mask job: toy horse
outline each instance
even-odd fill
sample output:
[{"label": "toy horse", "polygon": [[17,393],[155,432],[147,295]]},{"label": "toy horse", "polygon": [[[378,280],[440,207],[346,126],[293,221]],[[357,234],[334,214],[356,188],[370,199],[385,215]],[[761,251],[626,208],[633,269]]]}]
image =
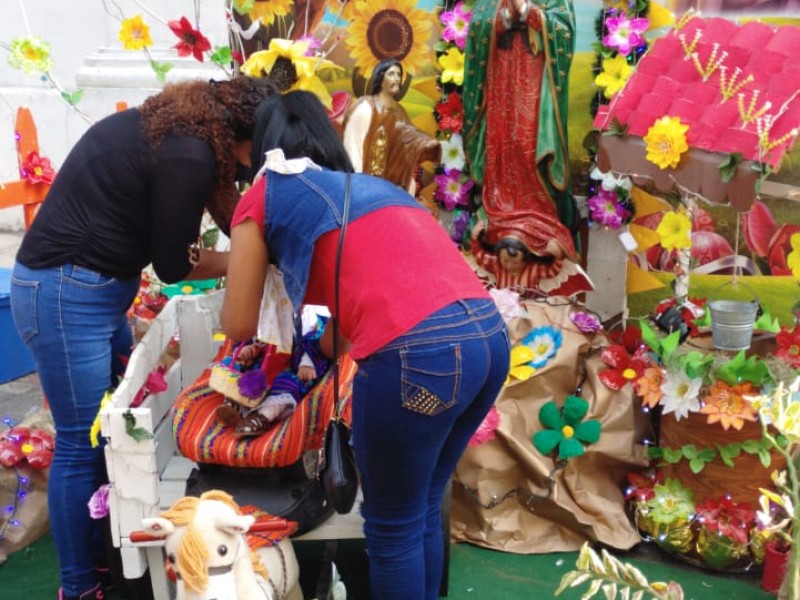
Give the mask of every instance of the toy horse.
[{"label": "toy horse", "polygon": [[[263,522],[250,515],[246,515],[227,493],[211,489],[198,497],[185,497],[178,500],[159,517],[143,519],[144,532],[151,538],[164,539],[168,566],[176,580],[177,600],[303,600],[299,582],[299,567],[288,535],[292,532],[291,523],[282,519],[273,517]],[[287,534],[276,543],[251,551],[244,533],[256,530],[274,532],[279,529]]]}]

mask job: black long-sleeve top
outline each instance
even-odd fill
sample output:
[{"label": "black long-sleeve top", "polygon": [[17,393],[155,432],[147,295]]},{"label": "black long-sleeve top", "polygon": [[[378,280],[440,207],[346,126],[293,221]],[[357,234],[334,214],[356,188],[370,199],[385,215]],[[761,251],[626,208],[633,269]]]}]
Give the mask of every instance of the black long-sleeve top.
[{"label": "black long-sleeve top", "polygon": [[212,148],[200,139],[183,135],[167,135],[157,149],[150,148],[143,138],[139,110],[131,109],[110,115],[90,127],[70,152],[58,173],[30,229],[24,237],[16,260],[29,268],[47,268],[72,263],[118,278],[138,276],[143,268],[152,262],[158,278],[167,283],[179,281],[190,272],[187,247],[197,239],[204,207],[213,194],[215,161]]}]

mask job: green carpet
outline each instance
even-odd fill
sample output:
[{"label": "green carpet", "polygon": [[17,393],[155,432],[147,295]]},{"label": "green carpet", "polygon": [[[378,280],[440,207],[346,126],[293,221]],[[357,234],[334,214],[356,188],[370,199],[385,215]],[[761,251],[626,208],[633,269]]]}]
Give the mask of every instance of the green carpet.
[{"label": "green carpet", "polygon": [[[578,553],[535,555],[517,555],[488,550],[465,544],[451,546],[449,599],[454,600],[495,600],[541,598],[551,598],[563,574],[572,568]],[[650,581],[678,581],[683,585],[687,600],[760,600],[774,597],[759,589],[757,574],[717,574],[684,565],[643,544],[631,553],[617,553],[618,557],[631,562],[641,569]],[[0,566],[0,597],[4,600],[54,600],[58,588],[56,558],[51,536],[47,535],[29,547],[10,556],[7,562]],[[353,599],[367,599],[366,556],[362,540],[340,543],[336,559]],[[296,543],[307,598],[312,597],[313,584],[322,554],[322,543]],[[578,600],[588,586],[583,585],[562,595],[565,600]],[[120,600],[121,596],[111,593],[108,600]]]}]

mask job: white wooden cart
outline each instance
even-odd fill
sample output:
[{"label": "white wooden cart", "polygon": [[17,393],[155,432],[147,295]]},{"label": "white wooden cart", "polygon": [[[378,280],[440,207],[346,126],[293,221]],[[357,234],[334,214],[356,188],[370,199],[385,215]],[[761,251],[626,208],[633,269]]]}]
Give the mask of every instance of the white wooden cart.
[{"label": "white wooden cart", "polygon": [[[168,302],[134,350],[123,380],[114,393],[111,403],[101,411],[101,435],[106,439],[105,454],[111,487],[109,499],[111,528],[113,543],[121,552],[124,578],[137,580],[149,569],[154,597],[159,600],[172,597],[171,587],[166,578],[161,542],[137,542],[131,539],[131,533],[141,529],[143,518],[155,516],[185,494],[185,481],[196,464],[177,454],[172,433],[172,407],[180,391],[194,381],[211,361],[219,345],[214,333],[220,331],[219,316],[224,290],[207,295],[175,297]],[[362,529],[363,521],[357,509],[359,500],[349,515],[335,515],[320,526],[292,541],[349,539],[363,537]],[[151,373],[161,362],[165,350],[176,335],[180,341],[180,356],[164,375],[169,387],[163,392],[148,396],[140,407],[129,409],[132,401]],[[134,417],[136,426],[152,434],[152,439],[137,441],[126,432],[126,414]]]}]

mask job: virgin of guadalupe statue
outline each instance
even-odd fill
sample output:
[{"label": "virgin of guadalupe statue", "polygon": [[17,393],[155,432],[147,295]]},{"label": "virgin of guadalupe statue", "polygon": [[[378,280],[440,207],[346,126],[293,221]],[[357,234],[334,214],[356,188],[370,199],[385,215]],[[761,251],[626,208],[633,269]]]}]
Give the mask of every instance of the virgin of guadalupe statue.
[{"label": "virgin of guadalupe statue", "polygon": [[[568,74],[574,48],[575,18],[571,0],[476,0],[467,38],[463,97],[464,113],[465,151],[472,177],[482,186],[482,202],[488,221],[482,240],[492,249],[505,240],[520,244],[527,256],[547,259],[549,268],[532,271],[550,278],[555,270],[567,269],[558,280],[540,287],[535,276],[526,277],[526,284],[552,295],[570,295],[594,288],[578,264],[572,230],[577,219],[570,187],[566,122],[567,114]],[[491,272],[502,270],[502,261],[494,260],[481,265]],[[494,272],[500,282],[507,274]]]},{"label": "virgin of guadalupe statue", "polygon": [[403,78],[403,67],[397,60],[387,59],[376,66],[371,77],[369,89],[370,93],[359,98],[346,113],[343,123],[343,142],[356,172],[362,172],[388,179],[413,194],[416,190],[415,175],[420,164],[426,161],[439,162],[441,155],[441,146],[437,140],[417,129],[411,122],[405,110],[398,102]]}]

